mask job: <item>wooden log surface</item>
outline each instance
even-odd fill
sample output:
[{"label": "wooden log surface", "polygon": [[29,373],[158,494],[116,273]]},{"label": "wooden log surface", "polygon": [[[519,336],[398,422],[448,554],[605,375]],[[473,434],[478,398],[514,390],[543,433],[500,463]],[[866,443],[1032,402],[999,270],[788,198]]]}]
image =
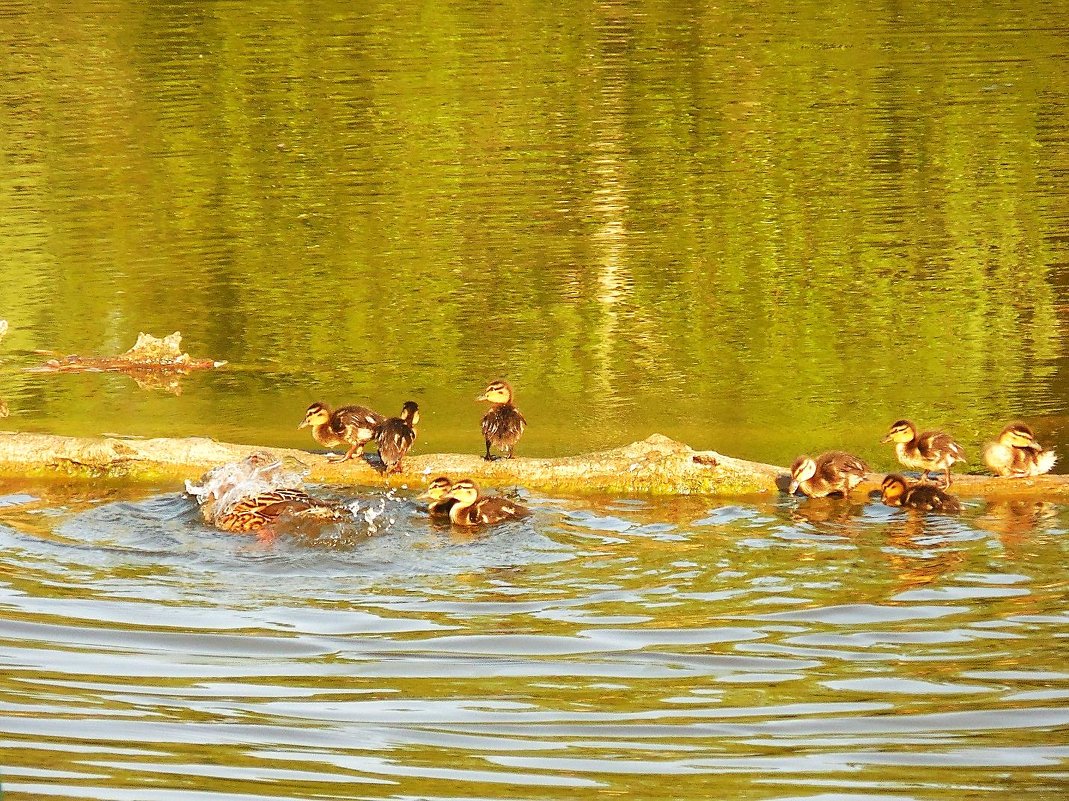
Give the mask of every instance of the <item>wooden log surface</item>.
[{"label": "wooden log surface", "polygon": [[[517,485],[552,493],[586,493],[680,495],[699,494],[730,497],[784,493],[790,479],[786,468],[729,457],[712,451],[698,451],[658,434],[622,447],[575,456],[486,461],[476,454],[416,454],[406,458],[402,474],[384,477],[374,456],[338,464],[328,463],[323,454],[299,450],[223,443],[207,438],[71,437],[32,433],[0,432],[0,476],[113,478],[160,483],[197,478],[208,469],[227,462],[239,460],[256,451],[267,451],[306,469],[309,483],[371,487],[382,486],[419,488],[440,474],[454,478],[469,477],[489,487]],[[1069,499],[1069,476],[1051,475],[1025,479],[1011,479],[977,475],[957,475],[951,492],[962,497]],[[862,494],[878,489],[884,474],[872,473],[855,492]]]}]

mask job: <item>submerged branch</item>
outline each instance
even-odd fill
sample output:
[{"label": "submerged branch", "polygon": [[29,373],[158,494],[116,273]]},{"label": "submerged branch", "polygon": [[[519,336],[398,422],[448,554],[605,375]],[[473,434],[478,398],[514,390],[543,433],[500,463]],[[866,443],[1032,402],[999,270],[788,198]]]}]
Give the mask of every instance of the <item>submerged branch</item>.
[{"label": "submerged branch", "polygon": [[[328,463],[323,455],[292,449],[266,449],[278,458],[290,460],[308,470],[307,482],[333,485],[422,487],[436,476],[467,477],[487,486],[518,485],[547,492],[578,493],[737,496],[784,493],[790,478],[785,468],[728,457],[712,451],[696,451],[657,433],[642,441],[618,448],[581,455],[556,458],[519,458],[489,462],[474,454],[425,454],[406,457],[403,473],[389,477],[382,475],[375,457],[336,464]],[[81,438],[29,433],[0,432],[0,476],[35,476],[123,477],[132,480],[160,482],[193,478],[220,464],[236,461],[265,448],[218,442],[207,438],[147,439],[113,437]],[[1069,498],[1069,476],[1058,475],[1019,479],[956,475],[952,492],[963,497],[1016,497],[1060,499]],[[859,495],[878,489],[883,474],[873,474],[853,492]]]}]

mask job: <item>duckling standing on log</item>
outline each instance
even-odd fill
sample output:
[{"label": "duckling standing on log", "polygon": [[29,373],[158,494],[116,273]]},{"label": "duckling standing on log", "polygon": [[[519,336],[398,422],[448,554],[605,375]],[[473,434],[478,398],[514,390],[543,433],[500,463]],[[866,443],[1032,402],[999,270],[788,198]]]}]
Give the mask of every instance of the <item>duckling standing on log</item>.
[{"label": "duckling standing on log", "polygon": [[1056,462],[1057,456],[1053,451],[1045,450],[1036,442],[1034,432],[1025,423],[1015,422],[1005,427],[995,442],[988,443],[984,450],[984,460],[995,475],[1006,477],[1023,477],[1036,476],[1049,472]]},{"label": "duckling standing on log", "polygon": [[311,427],[314,440],[321,445],[331,448],[343,445],[350,445],[348,452],[340,457],[333,455],[327,457],[329,462],[342,462],[363,454],[364,446],[375,438],[375,430],[386,420],[383,416],[367,408],[360,406],[344,406],[332,411],[326,404],[315,402],[308,407],[305,417],[297,428]]},{"label": "duckling standing on log", "polygon": [[911,485],[903,475],[891,474],[886,476],[882,483],[881,492],[883,503],[888,506],[913,508],[925,511],[959,512],[961,508],[958,499],[931,484],[923,483]]},{"label": "duckling standing on log", "polygon": [[883,439],[883,443],[894,442],[897,458],[904,466],[920,470],[922,481],[927,479],[930,472],[943,470],[945,482],[943,488],[949,488],[951,484],[950,468],[954,463],[966,461],[964,449],[946,433],[934,430],[918,434],[915,426],[911,421],[903,419],[893,423],[888,433]]},{"label": "duckling standing on log", "polygon": [[491,383],[477,401],[490,401],[491,407],[482,418],[481,425],[486,447],[485,461],[493,460],[490,451],[492,446],[504,451],[508,459],[513,458],[514,447],[524,432],[527,423],[524,417],[513,404],[513,390],[506,381],[499,380]]},{"label": "duckling standing on log", "polygon": [[815,459],[802,455],[794,462],[791,468],[792,480],[787,494],[792,495],[800,488],[807,497],[825,497],[833,493],[839,493],[848,498],[850,491],[863,480],[868,469],[865,463],[857,457],[845,452],[831,451],[820,455]]},{"label": "duckling standing on log", "polygon": [[498,496],[481,497],[478,486],[471,480],[466,479],[454,483],[447,496],[455,501],[449,512],[450,521],[455,525],[466,526],[490,525],[527,516],[530,512],[526,507]]},{"label": "duckling standing on log", "polygon": [[449,493],[452,488],[452,481],[447,476],[441,476],[434,479],[423,494],[419,495],[417,499],[428,499],[427,512],[433,518],[439,518],[448,517],[450,509],[457,503],[455,498],[449,497]]},{"label": "duckling standing on log", "polygon": [[403,459],[415,441],[417,433],[415,428],[419,421],[418,405],[413,401],[406,401],[403,405],[400,416],[387,419],[376,429],[375,436],[378,444],[379,452],[387,474],[401,471]]}]

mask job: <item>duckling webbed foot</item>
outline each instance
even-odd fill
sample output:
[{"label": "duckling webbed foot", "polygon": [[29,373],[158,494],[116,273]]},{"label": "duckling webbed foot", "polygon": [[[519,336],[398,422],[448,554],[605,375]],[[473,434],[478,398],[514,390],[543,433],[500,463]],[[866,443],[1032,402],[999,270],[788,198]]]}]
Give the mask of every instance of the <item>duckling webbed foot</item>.
[{"label": "duckling webbed foot", "polygon": [[345,454],[340,457],[334,454],[328,454],[327,461],[331,463],[340,463],[354,458],[354,455],[363,456],[363,449],[353,445]]}]

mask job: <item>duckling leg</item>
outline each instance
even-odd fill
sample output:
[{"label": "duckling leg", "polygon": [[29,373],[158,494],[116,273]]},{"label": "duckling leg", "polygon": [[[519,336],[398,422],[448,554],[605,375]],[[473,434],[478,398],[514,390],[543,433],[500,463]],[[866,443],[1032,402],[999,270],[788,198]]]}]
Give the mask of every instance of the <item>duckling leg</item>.
[{"label": "duckling leg", "polygon": [[491,443],[489,439],[485,439],[485,443],[486,451],[484,458],[484,460],[489,461],[494,460],[490,453]]},{"label": "duckling leg", "polygon": [[950,466],[947,466],[944,470],[944,476],[945,474],[943,488],[948,490],[951,485],[952,480],[951,479]]},{"label": "duckling leg", "polygon": [[327,461],[333,463],[340,463],[352,459],[358,452],[362,457],[363,446],[353,445],[346,454],[340,457],[332,456],[328,456]]},{"label": "duckling leg", "polygon": [[514,446],[510,445],[507,449],[507,454],[506,458],[508,459],[512,459],[513,458],[513,454]]}]

